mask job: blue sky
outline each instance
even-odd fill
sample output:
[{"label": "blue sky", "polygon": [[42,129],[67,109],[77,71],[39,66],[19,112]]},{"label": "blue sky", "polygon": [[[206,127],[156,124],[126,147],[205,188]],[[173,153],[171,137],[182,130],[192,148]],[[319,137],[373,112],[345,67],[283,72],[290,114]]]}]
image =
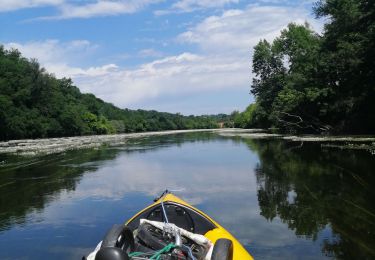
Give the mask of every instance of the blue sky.
[{"label": "blue sky", "polygon": [[316,31],[322,31],[322,21],[315,20],[312,13],[312,0],[157,0],[0,0],[0,43],[7,48],[18,48],[27,58],[37,58],[46,69],[58,77],[70,77],[82,92],[89,92],[122,108],[149,109],[187,114],[206,114],[229,113],[235,110],[243,110],[254,98],[250,95],[252,47],[262,38],[273,40],[289,22],[303,23],[308,21]]}]

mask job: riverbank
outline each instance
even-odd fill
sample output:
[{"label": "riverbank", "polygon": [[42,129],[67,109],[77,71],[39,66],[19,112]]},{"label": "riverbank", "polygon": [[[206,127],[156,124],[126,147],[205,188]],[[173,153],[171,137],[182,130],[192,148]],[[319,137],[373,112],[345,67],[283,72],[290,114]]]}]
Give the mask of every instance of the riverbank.
[{"label": "riverbank", "polygon": [[99,147],[103,145],[119,145],[124,144],[130,139],[161,135],[168,135],[181,133],[208,132],[218,131],[221,129],[195,129],[193,130],[176,130],[152,132],[132,133],[109,135],[102,135],[80,136],[56,138],[34,139],[12,140],[4,142],[0,142],[0,154],[36,155],[37,154],[51,154],[64,152],[69,150],[73,150],[91,148]]},{"label": "riverbank", "polygon": [[302,146],[304,142],[319,142],[322,147],[344,149],[366,150],[375,156],[375,136],[332,136],[310,135],[304,135],[298,136],[294,135],[290,135],[272,134],[265,131],[255,131],[258,129],[249,129],[249,131],[223,131],[219,133],[219,135],[229,137],[237,137],[255,139],[267,139],[271,138],[280,139],[292,142],[299,142]]},{"label": "riverbank", "polygon": [[272,138],[281,139],[292,142],[320,142],[322,147],[345,149],[354,149],[367,150],[375,155],[375,136],[301,136],[273,134],[268,133],[263,129],[241,129],[224,128],[220,129],[205,129],[183,130],[178,130],[151,132],[132,133],[109,135],[101,135],[83,136],[56,138],[34,139],[12,140],[5,142],[0,142],[0,154],[34,155],[41,154],[50,154],[61,153],[66,151],[99,147],[103,145],[107,145],[111,146],[125,144],[132,139],[152,136],[202,132],[214,132],[225,137],[237,137],[255,139],[267,139]]},{"label": "riverbank", "polygon": [[34,156],[0,155],[0,259],[79,259],[92,250],[109,227],[130,217],[164,190],[170,190],[190,203],[204,209],[226,226],[257,259],[305,259],[307,255],[311,259],[326,259],[326,241],[340,253],[345,252],[348,256],[357,255],[364,259],[373,259],[372,229],[375,221],[372,215],[375,211],[373,188],[375,184],[374,174],[375,158],[362,150],[344,150],[320,147],[321,143],[304,142],[302,146],[296,142],[273,138],[263,139],[250,139],[238,137],[222,137],[219,133],[247,133],[243,130],[224,129],[216,133],[207,132],[145,137],[129,140],[126,144],[112,147],[106,145],[96,148],[79,150],[44,156]]}]

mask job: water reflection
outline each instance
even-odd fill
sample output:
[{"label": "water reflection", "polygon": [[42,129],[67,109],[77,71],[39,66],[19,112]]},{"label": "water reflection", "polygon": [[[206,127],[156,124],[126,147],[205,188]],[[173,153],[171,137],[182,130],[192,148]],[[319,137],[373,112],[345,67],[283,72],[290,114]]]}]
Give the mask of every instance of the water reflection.
[{"label": "water reflection", "polygon": [[46,205],[60,196],[62,192],[74,191],[84,172],[93,169],[89,166],[81,167],[73,167],[65,166],[65,164],[74,164],[100,159],[109,160],[114,158],[112,154],[104,150],[87,150],[83,152],[74,152],[69,154],[69,156],[60,155],[46,156],[42,158],[19,158],[11,156],[2,158],[8,162],[8,164],[0,168],[0,231],[10,228],[15,224],[23,224],[26,220],[27,215],[34,212],[38,213],[42,212]]},{"label": "water reflection", "polygon": [[256,174],[258,186],[258,200],[262,216],[271,221],[277,217],[299,236],[304,236],[315,241],[320,237],[322,231],[330,229],[333,234],[323,239],[322,250],[326,255],[341,259],[373,259],[375,255],[375,209],[374,205],[375,193],[373,187],[375,180],[373,172],[375,165],[374,157],[365,151],[334,150],[321,148],[319,144],[299,145],[282,141],[271,141],[247,140],[249,147],[258,153],[260,161],[256,169]]},{"label": "water reflection", "polygon": [[274,140],[257,140],[223,137],[208,133],[191,133],[180,135],[151,137],[131,140],[126,146],[110,147],[28,159],[13,157],[0,158],[7,163],[0,168],[0,258],[61,259],[78,258],[90,250],[112,224],[122,222],[151,202],[152,198],[166,188],[177,190],[176,194],[205,211],[231,231],[255,257],[262,259],[317,259],[332,256],[338,258],[361,257],[365,259],[373,257],[374,239],[374,225],[371,184],[375,183],[371,171],[374,167],[374,158],[361,152],[325,150],[318,145],[302,145]]},{"label": "water reflection", "polygon": [[[70,152],[57,155],[51,155],[36,157],[19,157],[11,155],[0,155],[0,161],[3,162],[0,166],[0,232],[5,229],[12,227],[13,224],[21,224],[25,222],[25,218],[29,213],[36,212],[42,212],[46,204],[60,197],[71,196],[71,192],[75,191],[77,185],[80,181],[85,173],[92,173],[105,166],[106,162],[110,162],[123,152],[127,153],[151,151],[165,147],[179,145],[185,140],[187,142],[204,142],[213,138],[209,133],[198,135],[194,133],[184,135],[176,135],[169,138],[158,137],[148,138],[141,138],[129,141],[129,145],[125,147],[112,147],[109,149],[90,149]],[[100,196],[104,194],[87,194],[87,196]],[[122,193],[120,195],[121,198],[126,190],[121,186]],[[108,192],[114,193],[111,189]],[[89,175],[84,177],[90,178]]]}]

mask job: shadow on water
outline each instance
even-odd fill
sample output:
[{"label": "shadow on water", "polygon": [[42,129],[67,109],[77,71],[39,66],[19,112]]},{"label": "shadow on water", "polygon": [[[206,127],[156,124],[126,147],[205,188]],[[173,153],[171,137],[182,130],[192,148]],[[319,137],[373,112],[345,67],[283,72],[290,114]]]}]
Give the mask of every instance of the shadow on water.
[{"label": "shadow on water", "polygon": [[[65,154],[55,155],[51,155],[33,158],[19,158],[11,156],[4,157],[3,160],[7,160],[8,164],[0,168],[0,232],[11,227],[15,224],[24,224],[27,214],[35,211],[42,211],[47,203],[52,201],[63,191],[73,191],[85,172],[92,170],[97,166],[91,165],[85,165],[85,163],[101,160],[113,160],[117,154],[109,150],[84,150],[82,151],[76,151]],[[82,165],[79,167],[74,167],[74,165]]]},{"label": "shadow on water", "polygon": [[210,133],[190,133],[164,136],[154,136],[129,140],[126,145],[112,146],[68,152],[62,154],[31,157],[21,157],[10,155],[0,155],[0,258],[59,259],[78,258],[89,251],[113,223],[119,223],[132,216],[136,211],[150,203],[152,198],[164,188],[176,187],[185,189],[178,194],[213,217],[234,234],[255,257],[261,259],[319,259],[324,258],[353,259],[373,259],[375,255],[375,211],[374,206],[375,158],[365,151],[342,150],[322,147],[319,143],[302,143],[279,140],[258,140],[235,137],[225,137]]},{"label": "shadow on water", "polygon": [[322,148],[319,143],[307,144],[274,140],[253,140],[247,139],[246,142],[251,150],[255,151],[259,156],[260,163],[256,166],[256,176],[258,187],[258,200],[262,216],[271,222],[277,216],[297,235],[306,237],[313,240],[317,239],[320,232],[328,226],[333,234],[322,241],[322,253],[340,259],[375,259],[375,191],[373,187],[375,180],[374,170],[375,166],[374,156],[364,151],[358,151]]},{"label": "shadow on water", "polygon": [[172,135],[167,138],[164,136],[154,136],[129,140],[128,145],[115,147],[107,147],[107,149],[89,149],[67,152],[62,154],[58,154],[30,157],[20,157],[13,155],[0,155],[0,189],[0,233],[16,225],[22,225],[27,220],[27,215],[33,212],[41,212],[47,204],[58,198],[61,192],[75,191],[77,185],[85,173],[93,172],[100,167],[104,162],[114,160],[121,153],[143,152],[165,148],[171,146],[178,146],[183,143],[192,142],[207,142],[214,138],[212,134],[208,133],[188,133],[181,135]]}]

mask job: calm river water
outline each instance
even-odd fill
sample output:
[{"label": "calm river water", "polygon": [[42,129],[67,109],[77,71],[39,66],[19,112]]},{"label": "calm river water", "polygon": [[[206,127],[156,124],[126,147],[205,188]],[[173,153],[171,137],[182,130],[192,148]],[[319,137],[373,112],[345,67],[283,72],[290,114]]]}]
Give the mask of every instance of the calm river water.
[{"label": "calm river water", "polygon": [[79,259],[93,249],[113,223],[122,223],[151,202],[153,198],[167,188],[211,216],[236,236],[256,259],[375,259],[375,156],[367,151],[324,148],[318,143],[303,143],[272,139],[252,139],[236,137],[225,137],[212,133],[191,133],[132,139],[126,146],[108,147],[67,152],[63,154],[32,157],[0,156],[0,259]]}]

